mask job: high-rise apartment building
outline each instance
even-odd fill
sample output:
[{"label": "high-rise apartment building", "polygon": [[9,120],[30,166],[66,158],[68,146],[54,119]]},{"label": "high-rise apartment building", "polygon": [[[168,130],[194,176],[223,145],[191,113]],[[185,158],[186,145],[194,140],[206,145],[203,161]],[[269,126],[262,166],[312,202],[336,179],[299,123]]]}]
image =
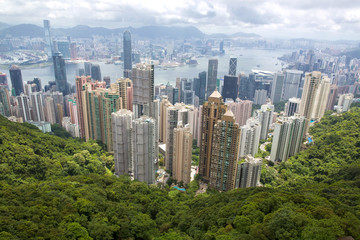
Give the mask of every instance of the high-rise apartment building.
[{"label": "high-rise apartment building", "polygon": [[240,129],[237,123],[235,123],[235,118],[231,110],[227,110],[220,120],[218,120],[214,126],[213,138],[211,155],[210,166],[209,186],[220,191],[226,191],[234,189],[235,187],[236,168],[238,157]]},{"label": "high-rise apartment building", "polygon": [[232,76],[236,76],[237,60],[237,58],[230,58],[229,65],[229,75]]},{"label": "high-rise apartment building", "polygon": [[132,69],[132,73],[131,75],[133,83],[133,111],[136,118],[144,114],[143,112],[143,108],[145,104],[150,104],[154,99],[154,65],[137,64],[136,67]]},{"label": "high-rise apartment building", "polygon": [[28,96],[23,94],[19,94],[21,95],[16,97],[19,108],[20,117],[22,117],[24,123],[25,122],[31,120],[30,105]]},{"label": "high-rise apartment building", "polygon": [[298,114],[295,114],[295,116],[278,118],[277,122],[274,125],[274,129],[272,145],[270,159],[273,161],[281,162],[286,161],[289,157],[293,156],[300,151],[300,149],[304,132],[306,123],[306,119]]},{"label": "high-rise apartment building", "polygon": [[174,130],[174,138],[173,143],[174,141],[173,152],[173,163],[172,174],[173,178],[180,182],[182,181],[185,185],[186,184],[190,183],[191,177],[192,152],[192,143],[193,137],[189,126],[187,125],[183,126],[181,120],[177,126]]},{"label": "high-rise apartment building", "polygon": [[242,161],[241,163],[237,165],[236,178],[235,188],[239,188],[256,187],[260,182],[261,170],[262,162],[261,158],[255,158],[251,155],[247,155]]},{"label": "high-rise apartment building", "polygon": [[267,91],[264,89],[257,89],[256,91],[255,89],[254,104],[259,105],[265,104],[267,99]]},{"label": "high-rise apartment building", "polygon": [[273,121],[273,119],[274,105],[270,104],[265,104],[261,106],[261,109],[255,111],[255,115],[259,120],[261,127],[260,139],[262,140],[266,140],[268,137],[268,133],[270,125]]},{"label": "high-rise apartment building", "polygon": [[124,109],[119,110],[119,111],[112,113],[111,117],[112,121],[112,126],[113,146],[115,166],[115,175],[119,176],[120,175],[131,175],[133,171],[133,153],[132,138],[131,140],[132,134],[132,125],[133,115],[131,111]]},{"label": "high-rise apartment building", "polygon": [[200,153],[199,162],[199,173],[205,180],[209,180],[210,176],[210,167],[211,151],[213,139],[214,124],[219,120],[220,120],[225,113],[227,108],[223,101],[221,94],[216,90],[209,96],[209,97],[207,102],[204,103],[202,109],[202,114],[201,137]]},{"label": "high-rise apartment building", "polygon": [[0,85],[0,102],[2,105],[3,111],[3,115],[6,117],[10,117],[12,115],[10,99],[10,95],[8,90],[6,86],[4,85]]},{"label": "high-rise apartment building", "polygon": [[123,34],[123,41],[124,63],[124,78],[131,78],[132,62],[132,57],[131,38],[131,34],[129,31],[125,31]]},{"label": "high-rise apartment building", "polygon": [[321,77],[321,72],[314,71],[314,72],[305,74],[305,80],[301,100],[300,106],[299,113],[306,118],[307,122],[304,134],[307,134],[311,123],[317,121],[321,119],[325,112],[326,107],[330,90],[330,79],[326,76]]},{"label": "high-rise apartment building", "polygon": [[7,75],[4,73],[0,72],[0,86],[4,86],[8,88],[9,89],[7,78]]},{"label": "high-rise apartment building", "polygon": [[239,153],[239,157],[243,157],[250,154],[252,156],[256,156],[254,155],[258,152],[259,144],[260,140],[261,126],[258,119],[253,118],[249,118],[251,119],[248,119],[246,124],[240,127],[241,130],[240,134]]},{"label": "high-rise apartment building", "polygon": [[26,93],[24,91],[24,86],[22,77],[21,70],[18,66],[14,65],[13,64],[9,70],[10,76],[10,77],[12,85],[13,93],[14,96],[18,96],[22,93]]},{"label": "high-rise apartment building", "polygon": [[171,106],[173,106],[172,105],[168,99],[169,98],[165,95],[161,97],[163,98],[162,99],[160,103],[160,121],[159,119],[160,125],[160,133],[159,138],[160,142],[166,142],[166,126],[167,112],[167,108]]},{"label": "high-rise apartment building", "polygon": [[155,121],[152,119],[144,115],[139,118],[132,121],[132,134],[133,160],[133,173],[134,179],[150,184],[154,183],[155,179],[155,167],[157,159],[156,151],[157,145],[157,139],[155,139]]},{"label": "high-rise apartment building", "polygon": [[285,101],[293,97],[297,97],[298,91],[301,83],[301,79],[303,74],[303,71],[295,70],[286,70],[285,74],[285,78],[283,91],[282,100]]},{"label": "high-rise apartment building", "polygon": [[62,59],[62,54],[59,52],[57,52],[53,54],[53,61],[55,77],[56,87],[57,91],[62,92],[64,96],[69,94],[69,86],[67,81],[66,70],[65,62],[63,58]]},{"label": "high-rise apartment building", "polygon": [[336,85],[332,84],[330,87],[330,90],[327,104],[326,109],[327,110],[333,110],[335,105],[337,94],[338,96],[337,92],[338,88]]},{"label": "high-rise apartment building", "polygon": [[36,122],[45,121],[44,109],[43,98],[42,93],[38,92],[35,92],[31,93],[31,101],[32,111],[33,115],[32,120]]},{"label": "high-rise apartment building", "polygon": [[132,81],[128,78],[118,78],[116,82],[116,87],[117,87],[116,91],[119,93],[122,100],[122,104],[121,108],[124,109],[128,109],[129,106],[128,105],[129,96],[128,95],[128,87],[132,87]]},{"label": "high-rise apartment building", "polygon": [[238,98],[234,101],[236,102],[230,101],[228,101],[224,104],[226,104],[228,109],[230,109],[233,113],[235,117],[236,123],[238,123],[239,126],[241,126],[245,125],[247,120],[251,117],[252,109],[252,101],[246,100],[241,100]]},{"label": "high-rise apartment building", "polygon": [[348,94],[343,94],[339,95],[338,105],[336,106],[341,107],[341,112],[345,112],[349,110],[351,105],[353,101],[354,95],[350,93]]},{"label": "high-rise apartment building", "polygon": [[45,120],[51,124],[55,124],[56,122],[56,112],[55,108],[54,99],[50,96],[44,96],[44,102]]},{"label": "high-rise apartment building", "polygon": [[76,93],[78,116],[79,119],[80,135],[81,138],[85,138],[85,134],[84,115],[83,107],[84,109],[82,94],[83,87],[86,83],[90,83],[91,81],[91,77],[89,76],[79,76],[81,77],[76,77]]},{"label": "high-rise apartment building", "polygon": [[217,76],[218,66],[218,59],[210,59],[208,63],[208,72],[207,89],[207,98],[215,91],[216,87]]}]

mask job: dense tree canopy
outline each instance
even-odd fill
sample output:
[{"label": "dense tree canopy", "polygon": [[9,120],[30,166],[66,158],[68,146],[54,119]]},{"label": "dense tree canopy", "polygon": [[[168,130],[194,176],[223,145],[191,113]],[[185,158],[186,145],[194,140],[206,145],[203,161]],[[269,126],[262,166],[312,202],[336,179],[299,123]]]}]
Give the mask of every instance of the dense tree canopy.
[{"label": "dense tree canopy", "polygon": [[262,180],[266,187],[239,189],[223,193],[209,192],[195,196],[197,182],[189,184],[187,193],[176,193],[165,190],[123,177],[118,178],[112,175],[113,161],[112,156],[104,151],[95,141],[83,142],[70,138],[63,138],[43,133],[24,124],[13,123],[0,116],[0,239],[250,239],[333,239],[344,236],[351,236],[355,239],[360,239],[360,109],[354,107],[351,112],[338,115],[327,114],[322,121],[310,130],[315,141],[303,151],[280,165],[268,166],[263,173]]}]

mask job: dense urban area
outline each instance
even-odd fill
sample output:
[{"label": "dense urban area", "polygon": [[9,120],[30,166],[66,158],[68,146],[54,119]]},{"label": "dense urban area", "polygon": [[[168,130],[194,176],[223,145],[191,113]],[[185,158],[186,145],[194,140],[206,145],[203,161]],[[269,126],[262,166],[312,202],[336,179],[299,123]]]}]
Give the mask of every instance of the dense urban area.
[{"label": "dense urban area", "polygon": [[72,28],[51,28],[49,20],[43,20],[43,27],[29,24],[10,26],[0,25],[0,179],[0,239],[285,239],[360,239],[360,44],[355,41],[327,41],[303,39],[279,40],[266,39],[259,35],[242,33],[206,35],[194,27],[151,27],[110,29],[79,26]]}]

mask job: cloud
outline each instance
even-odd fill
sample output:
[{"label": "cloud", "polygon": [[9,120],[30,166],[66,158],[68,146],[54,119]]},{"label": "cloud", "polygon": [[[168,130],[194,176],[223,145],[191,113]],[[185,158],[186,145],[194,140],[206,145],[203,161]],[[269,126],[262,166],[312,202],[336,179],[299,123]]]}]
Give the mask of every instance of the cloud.
[{"label": "cloud", "polygon": [[113,28],[129,26],[139,27],[145,25],[193,25],[206,32],[243,31],[262,33],[273,35],[284,35],[284,33],[297,32],[305,34],[322,34],[326,33],[330,36],[343,36],[354,39],[360,36],[360,1],[348,0],[315,0],[214,0],[210,1],[200,0],[183,0],[179,1],[163,0],[154,0],[150,1],[140,0],[60,0],[2,0],[2,7],[0,11],[2,21],[10,24],[29,23],[41,25],[43,19],[49,18],[53,27],[68,27],[83,24]]}]

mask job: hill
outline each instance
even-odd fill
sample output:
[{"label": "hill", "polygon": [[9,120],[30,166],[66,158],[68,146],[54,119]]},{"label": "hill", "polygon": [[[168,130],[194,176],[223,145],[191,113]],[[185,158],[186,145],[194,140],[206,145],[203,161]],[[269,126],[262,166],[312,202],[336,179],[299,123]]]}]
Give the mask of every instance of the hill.
[{"label": "hill", "polygon": [[0,31],[0,36],[3,37],[7,36],[18,37],[26,36],[34,38],[39,37],[44,37],[44,29],[41,27],[31,24],[20,24],[18,25],[12,26],[5,28]]},{"label": "hill", "polygon": [[0,116],[0,213],[0,239],[275,239],[336,239],[336,237],[352,236],[356,239],[360,239],[360,173],[360,108],[353,108],[351,112],[333,116],[328,114],[322,121],[311,130],[314,137],[314,144],[288,161],[273,168],[269,166],[265,167],[262,176],[269,187],[248,188],[221,193],[212,191],[196,196],[197,181],[192,182],[185,193],[181,193],[176,190],[165,190],[123,177],[117,178],[109,171],[113,164],[112,156],[102,150],[100,146],[94,142],[83,142],[72,138],[65,139],[42,133],[31,125],[14,123]]}]

